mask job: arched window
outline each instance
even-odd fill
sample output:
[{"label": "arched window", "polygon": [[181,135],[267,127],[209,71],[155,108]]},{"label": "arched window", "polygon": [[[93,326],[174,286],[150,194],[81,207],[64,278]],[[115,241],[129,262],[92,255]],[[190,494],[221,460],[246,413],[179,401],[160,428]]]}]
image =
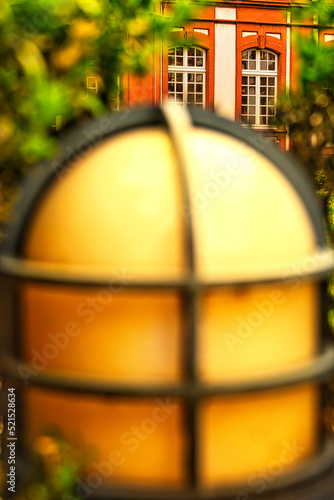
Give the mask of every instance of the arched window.
[{"label": "arched window", "polygon": [[242,72],[241,123],[256,126],[269,126],[274,124],[276,108],[277,84],[277,68],[278,58],[276,54],[267,50],[253,49],[242,51]]},{"label": "arched window", "polygon": [[176,47],[168,49],[168,103],[175,103],[203,108],[205,107],[206,59],[206,54],[204,50],[194,47]]}]

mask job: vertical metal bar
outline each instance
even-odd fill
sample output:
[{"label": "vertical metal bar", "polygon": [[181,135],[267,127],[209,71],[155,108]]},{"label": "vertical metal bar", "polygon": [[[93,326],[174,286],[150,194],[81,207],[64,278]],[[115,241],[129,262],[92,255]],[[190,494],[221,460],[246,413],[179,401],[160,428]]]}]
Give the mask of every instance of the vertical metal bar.
[{"label": "vertical metal bar", "polygon": [[[183,207],[188,217],[184,217],[184,227],[185,249],[188,271],[192,282],[186,292],[186,329],[184,343],[184,372],[186,379],[190,384],[195,385],[197,381],[196,358],[197,321],[198,307],[198,287],[196,271],[193,223],[191,208],[191,198],[187,167],[189,163],[186,145],[186,138],[191,126],[191,121],[190,116],[184,108],[180,106],[168,106],[166,105],[163,110],[176,159],[181,185]],[[197,424],[198,402],[196,397],[192,395],[187,401],[185,409],[186,415],[185,421],[187,426],[186,433],[188,433],[188,470],[190,486],[194,489],[198,483],[198,452],[197,448],[198,440]]]},{"label": "vertical metal bar", "polygon": [[320,308],[320,313],[321,317],[319,322],[321,330],[320,334],[321,338],[321,343],[320,347],[323,351],[325,347],[327,347],[328,343],[333,341],[333,336],[329,322],[328,314],[331,305],[333,305],[333,297],[329,289],[329,284],[326,279],[319,283],[320,291],[320,299],[321,303]]},{"label": "vertical metal bar", "polygon": [[[14,354],[17,360],[23,361],[23,339],[24,335],[23,328],[22,300],[19,288],[23,285],[17,280],[15,280],[11,283],[14,288],[12,293],[13,301],[13,308],[14,318],[13,322]],[[24,384],[17,384],[17,389],[16,408],[17,406],[16,416],[17,436],[19,437],[26,434],[26,420],[24,412],[25,407],[24,404],[24,394],[26,390],[26,383]],[[24,456],[25,449],[24,448],[23,439],[18,439],[18,448],[19,456],[25,457]]]},{"label": "vertical metal bar", "polygon": [[[333,304],[333,298],[330,297],[329,284],[326,280],[319,283],[319,298],[320,302],[319,309],[320,318],[319,319],[320,334],[318,350],[322,353],[331,341],[332,343],[333,336],[329,322],[328,312],[331,304]],[[334,383],[334,378],[332,375],[332,384],[329,383],[319,386],[320,395],[319,414],[320,415],[319,422],[319,448],[324,448],[326,437],[326,429],[324,420],[325,414],[325,410],[328,405],[333,409],[334,403],[334,393],[331,387]]]}]

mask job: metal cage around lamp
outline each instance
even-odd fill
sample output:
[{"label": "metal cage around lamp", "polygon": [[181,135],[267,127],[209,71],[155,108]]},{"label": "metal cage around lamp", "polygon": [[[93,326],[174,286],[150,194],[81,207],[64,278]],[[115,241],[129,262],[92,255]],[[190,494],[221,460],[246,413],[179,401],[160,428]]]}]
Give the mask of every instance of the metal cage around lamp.
[{"label": "metal cage around lamp", "polygon": [[334,451],[332,437],[325,432],[323,419],[334,362],[332,339],[327,324],[327,279],[334,266],[333,251],[328,247],[322,215],[308,182],[291,159],[251,132],[211,113],[169,107],[120,113],[104,117],[64,135],[59,156],[40,166],[28,181],[16,209],[0,254],[1,292],[4,308],[2,369],[6,383],[17,388],[21,406],[18,432],[28,444],[22,454],[50,422],[58,425],[66,435],[80,434],[87,446],[96,446],[96,458],[89,466],[85,485],[93,498],[171,500],[220,499],[247,500],[258,497],[270,500],[331,500],[334,490]]}]

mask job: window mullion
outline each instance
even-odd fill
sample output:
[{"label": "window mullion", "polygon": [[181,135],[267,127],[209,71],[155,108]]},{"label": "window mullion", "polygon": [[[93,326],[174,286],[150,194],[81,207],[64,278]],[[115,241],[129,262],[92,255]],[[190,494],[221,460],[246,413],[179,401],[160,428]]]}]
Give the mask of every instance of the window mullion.
[{"label": "window mullion", "polygon": [[189,72],[185,71],[183,73],[183,107],[185,107],[187,106],[188,98],[188,73]]},{"label": "window mullion", "polygon": [[[192,105],[204,108],[206,91],[205,87],[206,77],[206,53],[202,49],[194,47],[195,48],[191,48],[191,54],[189,54],[190,48],[183,48],[183,66],[177,66],[177,56],[177,52],[181,51],[175,47],[174,54],[173,66],[168,66],[168,70],[172,72],[182,74],[182,79],[180,75],[179,77],[182,82],[182,97],[180,94],[181,92],[177,92],[177,77],[175,77],[175,88],[174,92],[175,98],[170,97],[170,102],[179,102],[183,104],[183,106]],[[203,63],[201,66],[196,66],[197,62]],[[189,65],[189,57],[192,65]],[[178,97],[181,101],[176,101]],[[189,90],[191,84],[190,95]]]},{"label": "window mullion", "polygon": [[256,92],[255,94],[256,112],[256,119],[255,121],[257,126],[259,126],[260,122],[260,76],[256,74],[255,79]]},{"label": "window mullion", "polygon": [[[244,76],[246,81],[242,80],[241,115],[242,123],[262,128],[267,127],[273,124],[273,118],[276,112],[277,100],[278,74],[277,68],[278,62],[278,56],[270,51],[258,49],[251,49],[242,53],[242,60],[246,62],[241,64],[247,68],[242,69],[242,79]],[[250,94],[251,86],[251,80],[254,87],[252,91],[255,92],[254,100]],[[250,62],[255,60],[255,64]],[[251,65],[253,69],[248,68]]]}]

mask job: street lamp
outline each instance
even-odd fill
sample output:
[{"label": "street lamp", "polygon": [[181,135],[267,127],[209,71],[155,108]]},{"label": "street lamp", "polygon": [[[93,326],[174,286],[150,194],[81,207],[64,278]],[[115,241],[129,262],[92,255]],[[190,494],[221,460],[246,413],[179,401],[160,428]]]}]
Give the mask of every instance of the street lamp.
[{"label": "street lamp", "polygon": [[20,431],[30,443],[52,422],[70,436],[75,434],[97,449],[84,481],[77,485],[82,495],[114,499],[222,499],[245,500],[259,497],[272,500],[330,500],[334,490],[334,444],[322,425],[334,354],[327,322],[327,278],[333,267],[333,251],[328,248],[321,213],[306,179],[288,157],[251,132],[210,113],[171,107],[112,114],[64,136],[59,156],[45,163],[32,175],[17,206],[1,253],[2,293],[5,302],[3,371],[10,386],[17,385],[22,405]]}]

